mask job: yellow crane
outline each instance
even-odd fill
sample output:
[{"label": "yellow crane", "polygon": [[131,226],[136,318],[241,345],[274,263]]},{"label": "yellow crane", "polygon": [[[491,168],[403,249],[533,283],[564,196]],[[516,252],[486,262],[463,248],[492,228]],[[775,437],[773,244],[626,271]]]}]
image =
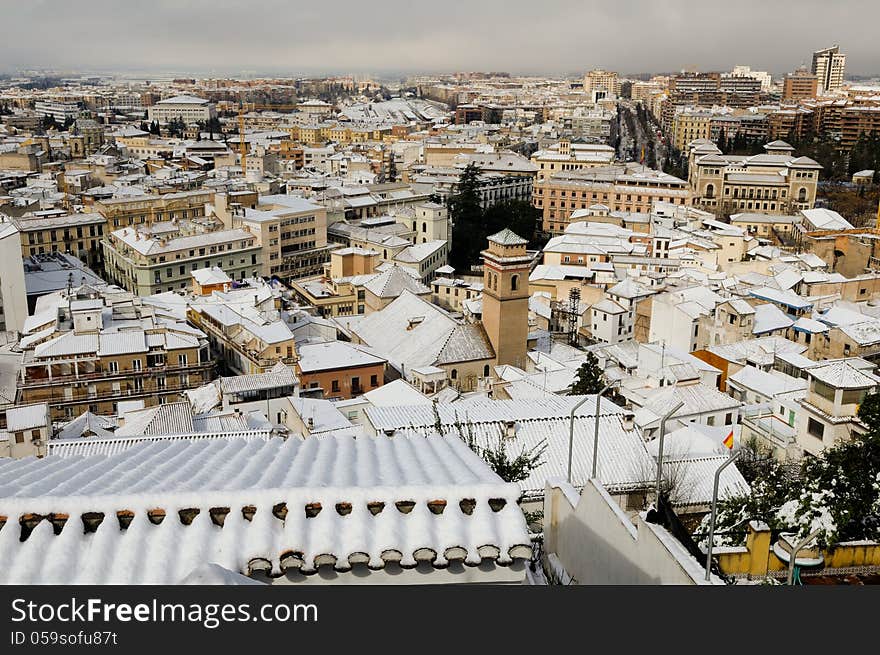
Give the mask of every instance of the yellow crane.
[{"label": "yellow crane", "polygon": [[240,100],[238,108],[239,149],[240,149],[241,166],[242,176],[246,178],[246,172],[247,146],[245,136],[244,120],[245,110],[244,111],[245,103],[249,107],[248,111],[285,110],[295,110],[298,106],[294,104],[270,104],[246,103]]}]

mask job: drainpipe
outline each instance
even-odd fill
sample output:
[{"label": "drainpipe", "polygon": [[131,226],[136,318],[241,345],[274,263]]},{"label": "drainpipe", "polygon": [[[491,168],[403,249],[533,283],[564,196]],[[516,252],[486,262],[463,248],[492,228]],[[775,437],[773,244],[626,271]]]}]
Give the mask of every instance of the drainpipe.
[{"label": "drainpipe", "polygon": [[659,443],[657,469],[656,488],[655,487],[656,496],[656,500],[659,510],[659,501],[661,489],[662,475],[663,451],[663,443],[665,435],[665,426],[668,419],[684,405],[684,401],[680,401],[668,412],[661,418],[659,428]]},{"label": "drainpipe", "polygon": [[714,478],[713,493],[711,509],[709,532],[707,546],[705,580],[708,582],[711,576],[711,569],[712,555],[714,543],[714,534],[717,511],[717,501],[720,478],[722,471],[731,464],[742,454],[741,449],[731,455],[728,459],[719,466],[715,473]]},{"label": "drainpipe", "polygon": [[797,543],[792,550],[788,564],[787,585],[792,585],[793,583],[794,571],[796,556],[822,529],[817,529],[812,531],[809,535]]}]

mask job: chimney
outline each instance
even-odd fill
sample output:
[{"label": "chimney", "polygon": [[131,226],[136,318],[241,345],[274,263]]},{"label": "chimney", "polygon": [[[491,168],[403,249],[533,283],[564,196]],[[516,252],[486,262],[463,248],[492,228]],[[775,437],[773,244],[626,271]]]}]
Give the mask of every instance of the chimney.
[{"label": "chimney", "polygon": [[625,414],[622,420],[623,428],[628,431],[631,431],[635,429],[634,420],[634,414]]},{"label": "chimney", "polygon": [[516,421],[509,420],[504,422],[504,437],[508,439],[515,438],[516,436]]}]

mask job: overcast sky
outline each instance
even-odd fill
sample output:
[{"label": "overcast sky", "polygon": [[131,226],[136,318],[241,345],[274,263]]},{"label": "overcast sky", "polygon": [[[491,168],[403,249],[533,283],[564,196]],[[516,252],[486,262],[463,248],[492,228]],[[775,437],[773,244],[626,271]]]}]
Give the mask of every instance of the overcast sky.
[{"label": "overcast sky", "polygon": [[0,22],[5,27],[0,52],[0,69],[40,68],[240,74],[271,72],[289,74],[496,70],[518,73],[571,73],[599,67],[625,72],[660,72],[695,67],[701,70],[723,70],[739,63],[780,74],[808,61],[813,50],[839,43],[847,56],[847,74],[880,73],[880,47],[878,43],[879,0],[600,0],[314,0],[79,0],[71,3],[52,0],[21,0],[0,3]]}]

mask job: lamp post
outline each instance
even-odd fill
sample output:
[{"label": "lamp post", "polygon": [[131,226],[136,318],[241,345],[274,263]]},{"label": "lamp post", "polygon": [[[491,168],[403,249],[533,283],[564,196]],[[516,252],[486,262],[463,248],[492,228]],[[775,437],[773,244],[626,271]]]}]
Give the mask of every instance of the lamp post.
[{"label": "lamp post", "polygon": [[668,419],[684,405],[684,401],[680,401],[669,411],[661,417],[659,428],[659,435],[657,467],[657,473],[655,493],[656,493],[656,502],[659,510],[659,502],[661,490],[663,455],[663,446],[665,434],[665,426]]},{"label": "lamp post", "polygon": [[[569,442],[568,465],[568,471],[567,480],[570,485],[572,481],[573,438],[574,430],[574,417],[576,412],[590,397],[586,396],[574,405],[570,413],[569,420]],[[620,381],[615,381],[605,386],[597,395],[596,423],[594,441],[598,438],[598,423],[599,405],[602,394],[610,388],[616,385]],[[593,464],[593,477],[595,477],[595,451],[594,449]]]},{"label": "lamp post", "polygon": [[591,472],[591,479],[595,479],[597,474],[598,449],[600,414],[600,404],[603,394],[610,389],[619,385],[621,380],[615,380],[605,386],[596,396],[596,403],[594,429],[594,435]]},{"label": "lamp post", "polygon": [[717,468],[714,477],[713,493],[711,509],[709,532],[707,546],[705,580],[708,582],[711,576],[711,567],[715,524],[717,512],[717,501],[720,478],[722,471],[736,460],[742,454],[741,450],[733,454]]}]

